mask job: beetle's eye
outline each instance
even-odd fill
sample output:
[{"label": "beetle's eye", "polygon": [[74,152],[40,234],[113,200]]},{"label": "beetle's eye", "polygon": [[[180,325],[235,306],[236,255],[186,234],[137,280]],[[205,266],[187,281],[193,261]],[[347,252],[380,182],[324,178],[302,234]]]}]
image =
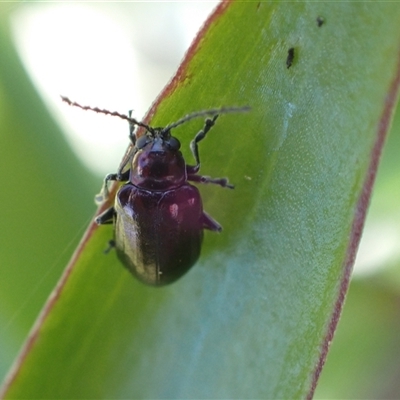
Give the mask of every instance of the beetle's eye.
[{"label": "beetle's eye", "polygon": [[179,140],[174,137],[171,136],[168,141],[167,143],[170,149],[175,150],[179,150],[180,146],[181,146]]},{"label": "beetle's eye", "polygon": [[137,149],[141,149],[150,141],[149,138],[145,135],[140,137],[139,137],[136,141],[135,145]]}]

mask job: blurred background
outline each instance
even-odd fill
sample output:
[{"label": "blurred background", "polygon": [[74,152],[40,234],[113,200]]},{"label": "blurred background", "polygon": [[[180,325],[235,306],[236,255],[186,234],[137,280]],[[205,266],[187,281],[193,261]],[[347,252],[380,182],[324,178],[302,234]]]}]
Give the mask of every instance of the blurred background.
[{"label": "blurred background", "polygon": [[[131,108],[136,119],[141,119],[159,93],[173,75],[192,40],[217,2],[208,2],[82,3],[0,3],[0,169],[1,179],[0,202],[3,213],[0,246],[0,378],[5,376],[42,306],[57,281],[95,211],[93,196],[99,190],[104,174],[115,171],[128,143],[128,126],[124,121],[73,108],[60,101],[60,94],[80,103],[125,113]],[[346,305],[316,393],[316,398],[400,398],[400,176],[398,157],[400,146],[400,113],[397,113],[383,155]]]}]

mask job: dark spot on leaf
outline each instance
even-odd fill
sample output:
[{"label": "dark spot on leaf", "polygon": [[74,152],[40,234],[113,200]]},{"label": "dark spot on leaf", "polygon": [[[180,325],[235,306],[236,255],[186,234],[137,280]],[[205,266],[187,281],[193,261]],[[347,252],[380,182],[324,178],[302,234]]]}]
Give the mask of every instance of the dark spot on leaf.
[{"label": "dark spot on leaf", "polygon": [[288,54],[287,58],[286,63],[287,68],[290,68],[293,62],[294,58],[294,49],[293,47],[288,50]]}]

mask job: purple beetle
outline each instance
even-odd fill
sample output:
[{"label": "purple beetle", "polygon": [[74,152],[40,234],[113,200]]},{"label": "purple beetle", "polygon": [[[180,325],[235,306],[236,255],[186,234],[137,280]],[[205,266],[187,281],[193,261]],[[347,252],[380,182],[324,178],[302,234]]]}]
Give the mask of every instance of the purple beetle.
[{"label": "purple beetle", "polygon": [[[163,128],[154,128],[129,116],[86,106],[82,106],[63,97],[67,103],[81,108],[116,116],[128,120],[130,124],[129,137],[132,145],[116,173],[106,175],[100,194],[96,196],[97,203],[102,204],[108,197],[108,181],[126,182],[117,191],[114,205],[95,218],[97,224],[114,224],[114,238],[110,243],[110,247],[115,247],[118,257],[126,268],[143,283],[154,286],[161,286],[174,282],[187,272],[195,263],[200,255],[204,228],[220,233],[222,226],[203,210],[202,200],[198,189],[188,182],[217,184],[222,187],[233,188],[226,178],[214,178],[198,175],[200,164],[198,145],[215,123],[220,113],[248,111],[248,107],[236,108],[222,108],[192,113]],[[179,140],[171,135],[172,129],[194,118],[207,115],[213,117],[206,119],[203,129],[198,132],[189,145],[196,162],[194,166],[187,165],[181,153]],[[136,138],[135,126],[143,127],[146,133]]]}]

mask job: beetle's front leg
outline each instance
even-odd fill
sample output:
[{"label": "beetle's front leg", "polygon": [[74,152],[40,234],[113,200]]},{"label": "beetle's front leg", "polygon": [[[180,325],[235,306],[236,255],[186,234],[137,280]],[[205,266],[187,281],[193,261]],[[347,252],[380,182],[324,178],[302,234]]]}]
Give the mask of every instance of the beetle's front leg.
[{"label": "beetle's front leg", "polygon": [[117,180],[117,174],[107,174],[104,179],[102,187],[100,193],[96,194],[95,197],[95,202],[98,206],[99,205],[103,204],[108,198],[109,197],[108,182]]},{"label": "beetle's front leg", "polygon": [[188,174],[187,176],[187,180],[200,183],[211,183],[219,185],[222,187],[224,187],[232,189],[234,188],[234,185],[230,184],[227,178],[212,178],[208,176],[203,176],[195,174]]},{"label": "beetle's front leg", "polygon": [[111,181],[125,181],[129,179],[129,176],[130,170],[128,170],[122,174],[118,173],[113,173],[107,174],[105,178],[104,179],[102,187],[100,193],[98,193],[95,197],[95,203],[98,205],[104,204],[103,203],[108,200],[109,196],[108,182]]},{"label": "beetle's front leg", "polygon": [[[107,201],[109,197],[108,182],[111,181],[127,181],[129,178],[130,171],[129,169],[124,172],[122,172],[125,168],[130,159],[131,155],[129,152],[125,156],[119,168],[117,173],[113,173],[107,174],[104,179],[102,187],[100,192],[95,197],[95,204],[100,205]],[[130,120],[129,123],[129,137],[131,141],[133,148],[136,141],[136,137],[134,129],[134,126]],[[132,110],[128,111],[129,118],[131,118]]]},{"label": "beetle's front leg", "polygon": [[198,132],[193,140],[191,141],[190,146],[191,151],[194,157],[196,162],[196,166],[188,166],[186,167],[188,175],[189,174],[193,174],[198,172],[200,168],[200,160],[198,148],[198,143],[206,137],[206,135],[210,129],[214,126],[215,122],[218,117],[218,114],[211,119],[207,118],[204,125],[203,129]]}]

